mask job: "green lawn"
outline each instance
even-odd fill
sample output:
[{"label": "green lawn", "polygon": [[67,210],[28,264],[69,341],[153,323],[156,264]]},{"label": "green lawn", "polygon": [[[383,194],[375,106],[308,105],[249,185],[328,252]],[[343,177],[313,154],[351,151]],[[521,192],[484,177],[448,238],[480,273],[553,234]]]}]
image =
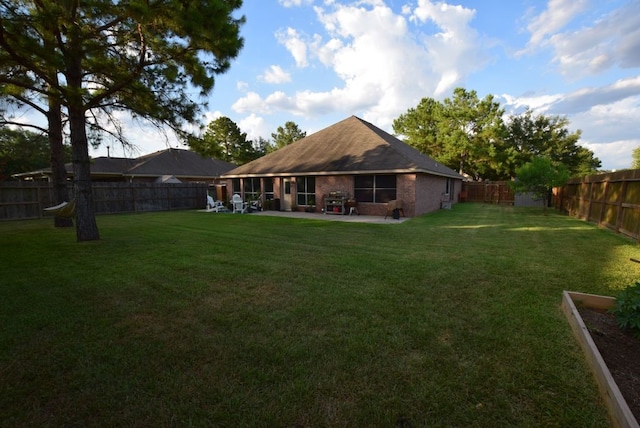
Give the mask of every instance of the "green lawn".
[{"label": "green lawn", "polygon": [[563,289],[611,295],[640,277],[640,266],[628,260],[638,256],[638,244],[596,226],[552,212],[545,217],[540,210],[460,203],[453,208],[394,225],[360,224],[260,216],[182,212],[97,217],[102,240],[76,244],[74,230],[54,230],[51,221],[0,222],[0,426],[262,426],[266,427],[405,426],[550,426],[569,427],[608,426],[607,414],[582,355],[559,308]]}]

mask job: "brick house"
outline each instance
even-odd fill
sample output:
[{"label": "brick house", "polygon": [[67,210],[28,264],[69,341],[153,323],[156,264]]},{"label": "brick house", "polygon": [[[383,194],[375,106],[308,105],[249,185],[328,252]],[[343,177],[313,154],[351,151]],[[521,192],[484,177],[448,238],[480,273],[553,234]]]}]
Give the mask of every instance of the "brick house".
[{"label": "brick house", "polygon": [[463,177],[457,173],[375,126],[355,116],[352,116],[265,156],[224,173],[220,179],[227,179],[227,188],[241,195],[247,201],[261,199],[266,209],[325,211],[329,213],[347,214],[350,206],[356,205],[358,213],[366,215],[386,215],[389,201],[396,200],[400,202],[405,215],[411,217],[437,210],[458,200]]}]

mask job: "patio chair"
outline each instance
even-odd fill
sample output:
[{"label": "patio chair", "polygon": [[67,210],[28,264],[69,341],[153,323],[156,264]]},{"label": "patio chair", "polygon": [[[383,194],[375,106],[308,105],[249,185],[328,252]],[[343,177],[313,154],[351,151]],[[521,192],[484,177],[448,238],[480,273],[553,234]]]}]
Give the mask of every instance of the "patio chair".
[{"label": "patio chair", "polygon": [[222,212],[227,210],[222,201],[218,201],[214,200],[211,196],[207,194],[207,211],[218,212]]},{"label": "patio chair", "polygon": [[256,198],[258,199],[252,201],[249,203],[249,207],[251,211],[262,211],[262,202],[260,197]]},{"label": "patio chair", "polygon": [[232,198],[233,213],[246,213],[248,208],[248,204],[242,200],[242,197],[238,194],[234,194]]},{"label": "patio chair", "polygon": [[388,216],[392,216],[392,218],[396,218],[399,219],[400,213],[401,211],[403,216],[407,217],[406,216],[403,209],[402,202],[398,200],[392,200],[387,203],[387,208],[386,213],[384,218],[386,219]]}]

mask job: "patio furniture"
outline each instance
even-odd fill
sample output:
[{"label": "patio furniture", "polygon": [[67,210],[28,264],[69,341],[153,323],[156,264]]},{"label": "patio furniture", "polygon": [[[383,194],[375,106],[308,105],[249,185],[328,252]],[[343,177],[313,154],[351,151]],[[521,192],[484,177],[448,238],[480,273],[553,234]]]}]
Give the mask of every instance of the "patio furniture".
[{"label": "patio furniture", "polygon": [[354,214],[359,215],[359,213],[357,207],[357,201],[353,199],[348,199],[346,202],[345,206],[348,210],[348,215],[350,215]]},{"label": "patio furniture", "polygon": [[387,203],[387,208],[385,216],[385,220],[388,216],[392,216],[394,218],[399,219],[400,213],[401,211],[403,216],[407,217],[406,216],[403,209],[402,202],[403,201],[396,200],[392,200]]},{"label": "patio furniture", "polygon": [[234,194],[232,197],[232,201],[233,213],[246,213],[248,208],[248,204],[247,203],[243,201],[242,197],[238,194]]},{"label": "patio furniture", "polygon": [[336,191],[330,193],[324,197],[324,214],[335,214],[342,215],[346,214],[345,204],[347,198],[345,193]]},{"label": "patio furniture", "polygon": [[213,199],[214,198],[209,195],[207,195],[207,211],[218,212],[226,211],[227,210],[222,201],[217,201]]},{"label": "patio furniture", "polygon": [[251,211],[262,211],[262,202],[260,198],[250,202],[249,205]]}]

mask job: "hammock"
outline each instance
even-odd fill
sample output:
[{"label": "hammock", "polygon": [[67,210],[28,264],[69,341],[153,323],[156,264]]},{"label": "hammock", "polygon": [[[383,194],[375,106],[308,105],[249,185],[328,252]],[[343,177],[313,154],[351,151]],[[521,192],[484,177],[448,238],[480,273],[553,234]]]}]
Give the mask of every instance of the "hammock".
[{"label": "hammock", "polygon": [[42,210],[47,214],[51,214],[57,217],[70,218],[75,215],[75,200],[71,200],[70,202],[66,202],[66,201],[54,206],[45,208]]}]

